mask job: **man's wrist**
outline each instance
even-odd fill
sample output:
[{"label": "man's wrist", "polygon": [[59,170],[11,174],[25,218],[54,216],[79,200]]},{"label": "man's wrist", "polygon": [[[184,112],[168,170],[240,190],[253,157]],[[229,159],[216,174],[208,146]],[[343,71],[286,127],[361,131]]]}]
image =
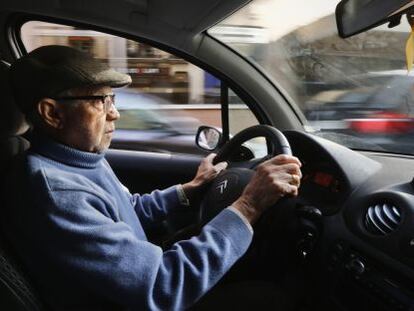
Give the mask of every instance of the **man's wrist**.
[{"label": "man's wrist", "polygon": [[192,201],[196,196],[198,192],[199,186],[198,184],[193,181],[191,181],[187,183],[181,185],[182,187],[182,189],[186,197],[190,201]]},{"label": "man's wrist", "polygon": [[242,196],[231,205],[234,209],[238,210],[246,219],[250,224],[254,224],[257,220],[259,218],[260,214],[247,199]]}]

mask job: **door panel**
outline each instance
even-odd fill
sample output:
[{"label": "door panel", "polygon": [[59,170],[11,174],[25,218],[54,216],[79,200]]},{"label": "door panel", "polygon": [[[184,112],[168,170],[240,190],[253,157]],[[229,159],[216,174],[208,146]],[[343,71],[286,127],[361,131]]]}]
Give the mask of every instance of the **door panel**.
[{"label": "door panel", "polygon": [[190,180],[194,177],[199,164],[202,158],[197,156],[176,155],[146,152],[109,149],[106,154],[106,158],[116,174],[123,184],[129,189],[131,193],[145,193],[150,192],[155,189],[162,189],[175,184],[184,183]]}]

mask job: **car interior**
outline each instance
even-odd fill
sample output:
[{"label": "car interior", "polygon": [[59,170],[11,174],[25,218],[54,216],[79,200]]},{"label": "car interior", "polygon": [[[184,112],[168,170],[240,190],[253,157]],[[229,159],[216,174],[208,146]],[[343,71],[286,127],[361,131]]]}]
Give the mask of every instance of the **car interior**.
[{"label": "car interior", "polygon": [[[261,71],[255,63],[210,35],[208,30],[250,3],[246,0],[163,1],[159,0],[55,1],[2,0],[0,4],[0,79],[2,94],[0,132],[2,185],[8,182],[6,171],[13,175],[14,161],[30,147],[30,128],[14,103],[12,89],[8,80],[8,68],[12,62],[27,52],[23,43],[20,30],[23,24],[32,20],[50,22],[90,29],[142,42],[177,55],[217,77],[221,82],[220,103],[221,107],[222,137],[216,150],[218,158],[229,162],[229,169],[215,180],[206,192],[192,204],[200,206],[191,213],[177,213],[151,233],[151,241],[167,248],[175,241],[187,238],[196,233],[202,225],[234,201],[241,192],[259,163],[273,155],[290,152],[302,162],[302,180],[298,197],[282,199],[265,213],[254,227],[255,235],[250,249],[225,277],[223,282],[262,281],[275,283],[295,305],[297,310],[384,310],[414,310],[414,155],[361,148],[360,140],[343,135],[340,144],[327,133],[320,135],[308,131],[306,117],[274,79]],[[131,192],[146,193],[190,180],[195,175],[202,155],[110,148],[106,153],[106,158],[120,180]],[[0,310],[50,310],[13,250],[13,241],[4,237],[0,232]],[[339,1],[336,15],[340,37],[348,37],[387,22],[395,22],[410,6],[411,1],[396,1],[387,6],[388,1],[365,1],[367,5],[351,10],[352,0]],[[240,97],[257,119],[258,125],[230,135],[227,91],[231,89]],[[266,137],[268,154],[265,158],[255,158],[242,144],[254,137]],[[225,199],[218,196],[217,188],[225,180],[229,180],[228,194]],[[13,208],[13,198],[4,198],[12,194],[2,192],[1,208]],[[14,189],[13,196],[19,195],[19,189]]]}]

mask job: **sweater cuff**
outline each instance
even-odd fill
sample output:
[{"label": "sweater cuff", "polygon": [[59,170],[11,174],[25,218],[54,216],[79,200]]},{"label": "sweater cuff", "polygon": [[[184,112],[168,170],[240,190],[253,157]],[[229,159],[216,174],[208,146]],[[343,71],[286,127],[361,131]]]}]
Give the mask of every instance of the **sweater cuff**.
[{"label": "sweater cuff", "polygon": [[182,206],[189,207],[190,205],[189,199],[188,199],[187,195],[186,195],[182,185],[180,184],[179,183],[176,187],[176,189],[179,201]]},{"label": "sweater cuff", "polygon": [[212,220],[207,225],[214,228],[218,231],[222,233],[226,238],[230,240],[233,247],[236,251],[238,256],[242,256],[247,250],[252,240],[253,235],[242,219],[237,214],[226,208],[221,212]]},{"label": "sweater cuff", "polygon": [[238,210],[232,206],[229,206],[227,209],[237,214],[242,220],[248,228],[251,233],[253,234],[253,229],[250,223],[244,215]]},{"label": "sweater cuff", "polygon": [[167,203],[168,201],[168,206],[174,208],[178,206],[181,206],[181,203],[180,198],[178,194],[177,186],[172,186],[165,189],[161,190],[161,192]]}]

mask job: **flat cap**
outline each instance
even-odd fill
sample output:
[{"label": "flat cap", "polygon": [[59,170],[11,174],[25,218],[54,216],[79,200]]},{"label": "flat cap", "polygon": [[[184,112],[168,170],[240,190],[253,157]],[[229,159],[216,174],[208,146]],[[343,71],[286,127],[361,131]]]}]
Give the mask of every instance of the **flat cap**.
[{"label": "flat cap", "polygon": [[121,87],[131,83],[131,76],[116,71],[97,59],[88,54],[66,46],[51,45],[41,47],[34,50],[16,61],[11,65],[10,72],[10,80],[15,93],[16,101],[22,111],[27,113],[41,98],[48,97],[53,97],[66,90],[83,87],[94,86],[102,86]]}]

